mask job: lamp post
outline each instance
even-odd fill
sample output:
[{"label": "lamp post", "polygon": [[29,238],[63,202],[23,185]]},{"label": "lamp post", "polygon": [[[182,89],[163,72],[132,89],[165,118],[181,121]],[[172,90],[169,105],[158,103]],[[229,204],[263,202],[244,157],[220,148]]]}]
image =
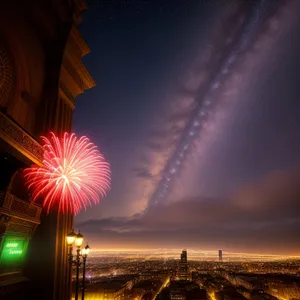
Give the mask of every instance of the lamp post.
[{"label": "lamp post", "polygon": [[[81,258],[82,256],[83,266],[83,278],[82,285],[83,283],[82,290],[82,299],[84,299],[84,287],[85,273],[86,261],[88,254],[90,251],[90,247],[87,245],[85,248],[81,249],[81,248],[83,241],[83,236],[80,232],[77,234],[73,231],[66,236],[66,242],[68,246],[68,257],[70,273],[69,274],[70,282],[71,284],[72,272],[72,265],[74,264],[76,268],[76,272],[75,293],[75,300],[78,300],[79,290],[79,270],[81,263]],[[73,246],[74,242],[76,247],[76,252],[75,259],[73,259]]]},{"label": "lamp post", "polygon": [[83,264],[83,268],[82,285],[82,300],[84,300],[85,288],[85,278],[86,264],[86,260],[89,253],[91,249],[90,249],[89,245],[86,245],[86,247],[82,249]]},{"label": "lamp post", "polygon": [[73,245],[77,236],[73,229],[66,237],[66,241],[68,248],[68,254],[69,270],[68,279],[69,289],[68,294],[69,292],[69,299],[71,299],[72,295],[72,274],[73,256]]},{"label": "lamp post", "polygon": [[79,268],[81,263],[80,260],[80,252],[81,246],[83,242],[83,235],[79,232],[76,237],[75,241],[76,249],[76,260],[75,258],[76,274],[75,291],[75,300],[78,300],[79,288]]}]

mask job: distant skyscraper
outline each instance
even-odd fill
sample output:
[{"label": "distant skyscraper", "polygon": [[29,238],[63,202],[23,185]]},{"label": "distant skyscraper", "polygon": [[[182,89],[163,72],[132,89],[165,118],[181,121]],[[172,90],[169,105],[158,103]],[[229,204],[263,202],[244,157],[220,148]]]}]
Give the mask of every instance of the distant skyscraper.
[{"label": "distant skyscraper", "polygon": [[187,250],[183,249],[180,257],[179,274],[180,279],[185,280],[187,280],[188,276],[188,272],[187,257]]},{"label": "distant skyscraper", "polygon": [[222,249],[220,249],[219,251],[218,249],[219,261],[220,262],[224,261],[223,260],[222,255]]},{"label": "distant skyscraper", "polygon": [[187,264],[187,250],[182,250],[181,257],[181,263],[183,264]]}]

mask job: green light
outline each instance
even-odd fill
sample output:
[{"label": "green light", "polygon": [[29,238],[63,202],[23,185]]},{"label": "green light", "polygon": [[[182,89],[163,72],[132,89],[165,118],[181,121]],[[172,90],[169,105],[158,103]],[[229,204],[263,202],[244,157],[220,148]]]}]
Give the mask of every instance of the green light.
[{"label": "green light", "polygon": [[2,244],[2,247],[0,255],[0,264],[11,265],[22,263],[26,252],[27,246],[27,242],[26,238],[22,237],[14,236],[6,236]]},{"label": "green light", "polygon": [[7,243],[6,246],[8,248],[12,248],[17,247],[20,245],[17,243]]}]

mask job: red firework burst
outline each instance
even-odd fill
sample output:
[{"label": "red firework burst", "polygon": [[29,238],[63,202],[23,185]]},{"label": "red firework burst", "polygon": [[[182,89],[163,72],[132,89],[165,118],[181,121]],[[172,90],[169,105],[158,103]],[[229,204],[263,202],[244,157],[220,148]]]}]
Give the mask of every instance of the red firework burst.
[{"label": "red firework burst", "polygon": [[77,138],[75,134],[64,133],[63,138],[58,138],[52,131],[49,138],[42,137],[44,144],[43,167],[35,166],[24,170],[27,186],[32,191],[33,201],[36,201],[40,196],[44,198],[43,205],[47,210],[47,214],[53,206],[58,206],[58,210],[64,213],[68,212],[76,215],[83,208],[85,209],[93,203],[97,204],[110,188],[110,166],[105,160],[102,154],[98,151],[96,146],[86,137]]}]

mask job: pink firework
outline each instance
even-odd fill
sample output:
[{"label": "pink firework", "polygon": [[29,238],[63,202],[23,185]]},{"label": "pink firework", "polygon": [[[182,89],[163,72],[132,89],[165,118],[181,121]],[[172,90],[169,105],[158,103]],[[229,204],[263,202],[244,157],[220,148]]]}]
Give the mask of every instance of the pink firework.
[{"label": "pink firework", "polygon": [[58,207],[59,212],[77,214],[82,210],[93,204],[97,204],[101,197],[105,196],[110,187],[110,165],[105,160],[102,154],[98,151],[96,146],[85,136],[79,138],[74,134],[64,133],[63,138],[58,138],[52,131],[49,138],[42,137],[44,144],[43,167],[35,166],[24,170],[27,186],[32,191],[33,201],[35,201],[41,197],[44,197],[43,206],[47,208],[47,214],[54,207]]}]

